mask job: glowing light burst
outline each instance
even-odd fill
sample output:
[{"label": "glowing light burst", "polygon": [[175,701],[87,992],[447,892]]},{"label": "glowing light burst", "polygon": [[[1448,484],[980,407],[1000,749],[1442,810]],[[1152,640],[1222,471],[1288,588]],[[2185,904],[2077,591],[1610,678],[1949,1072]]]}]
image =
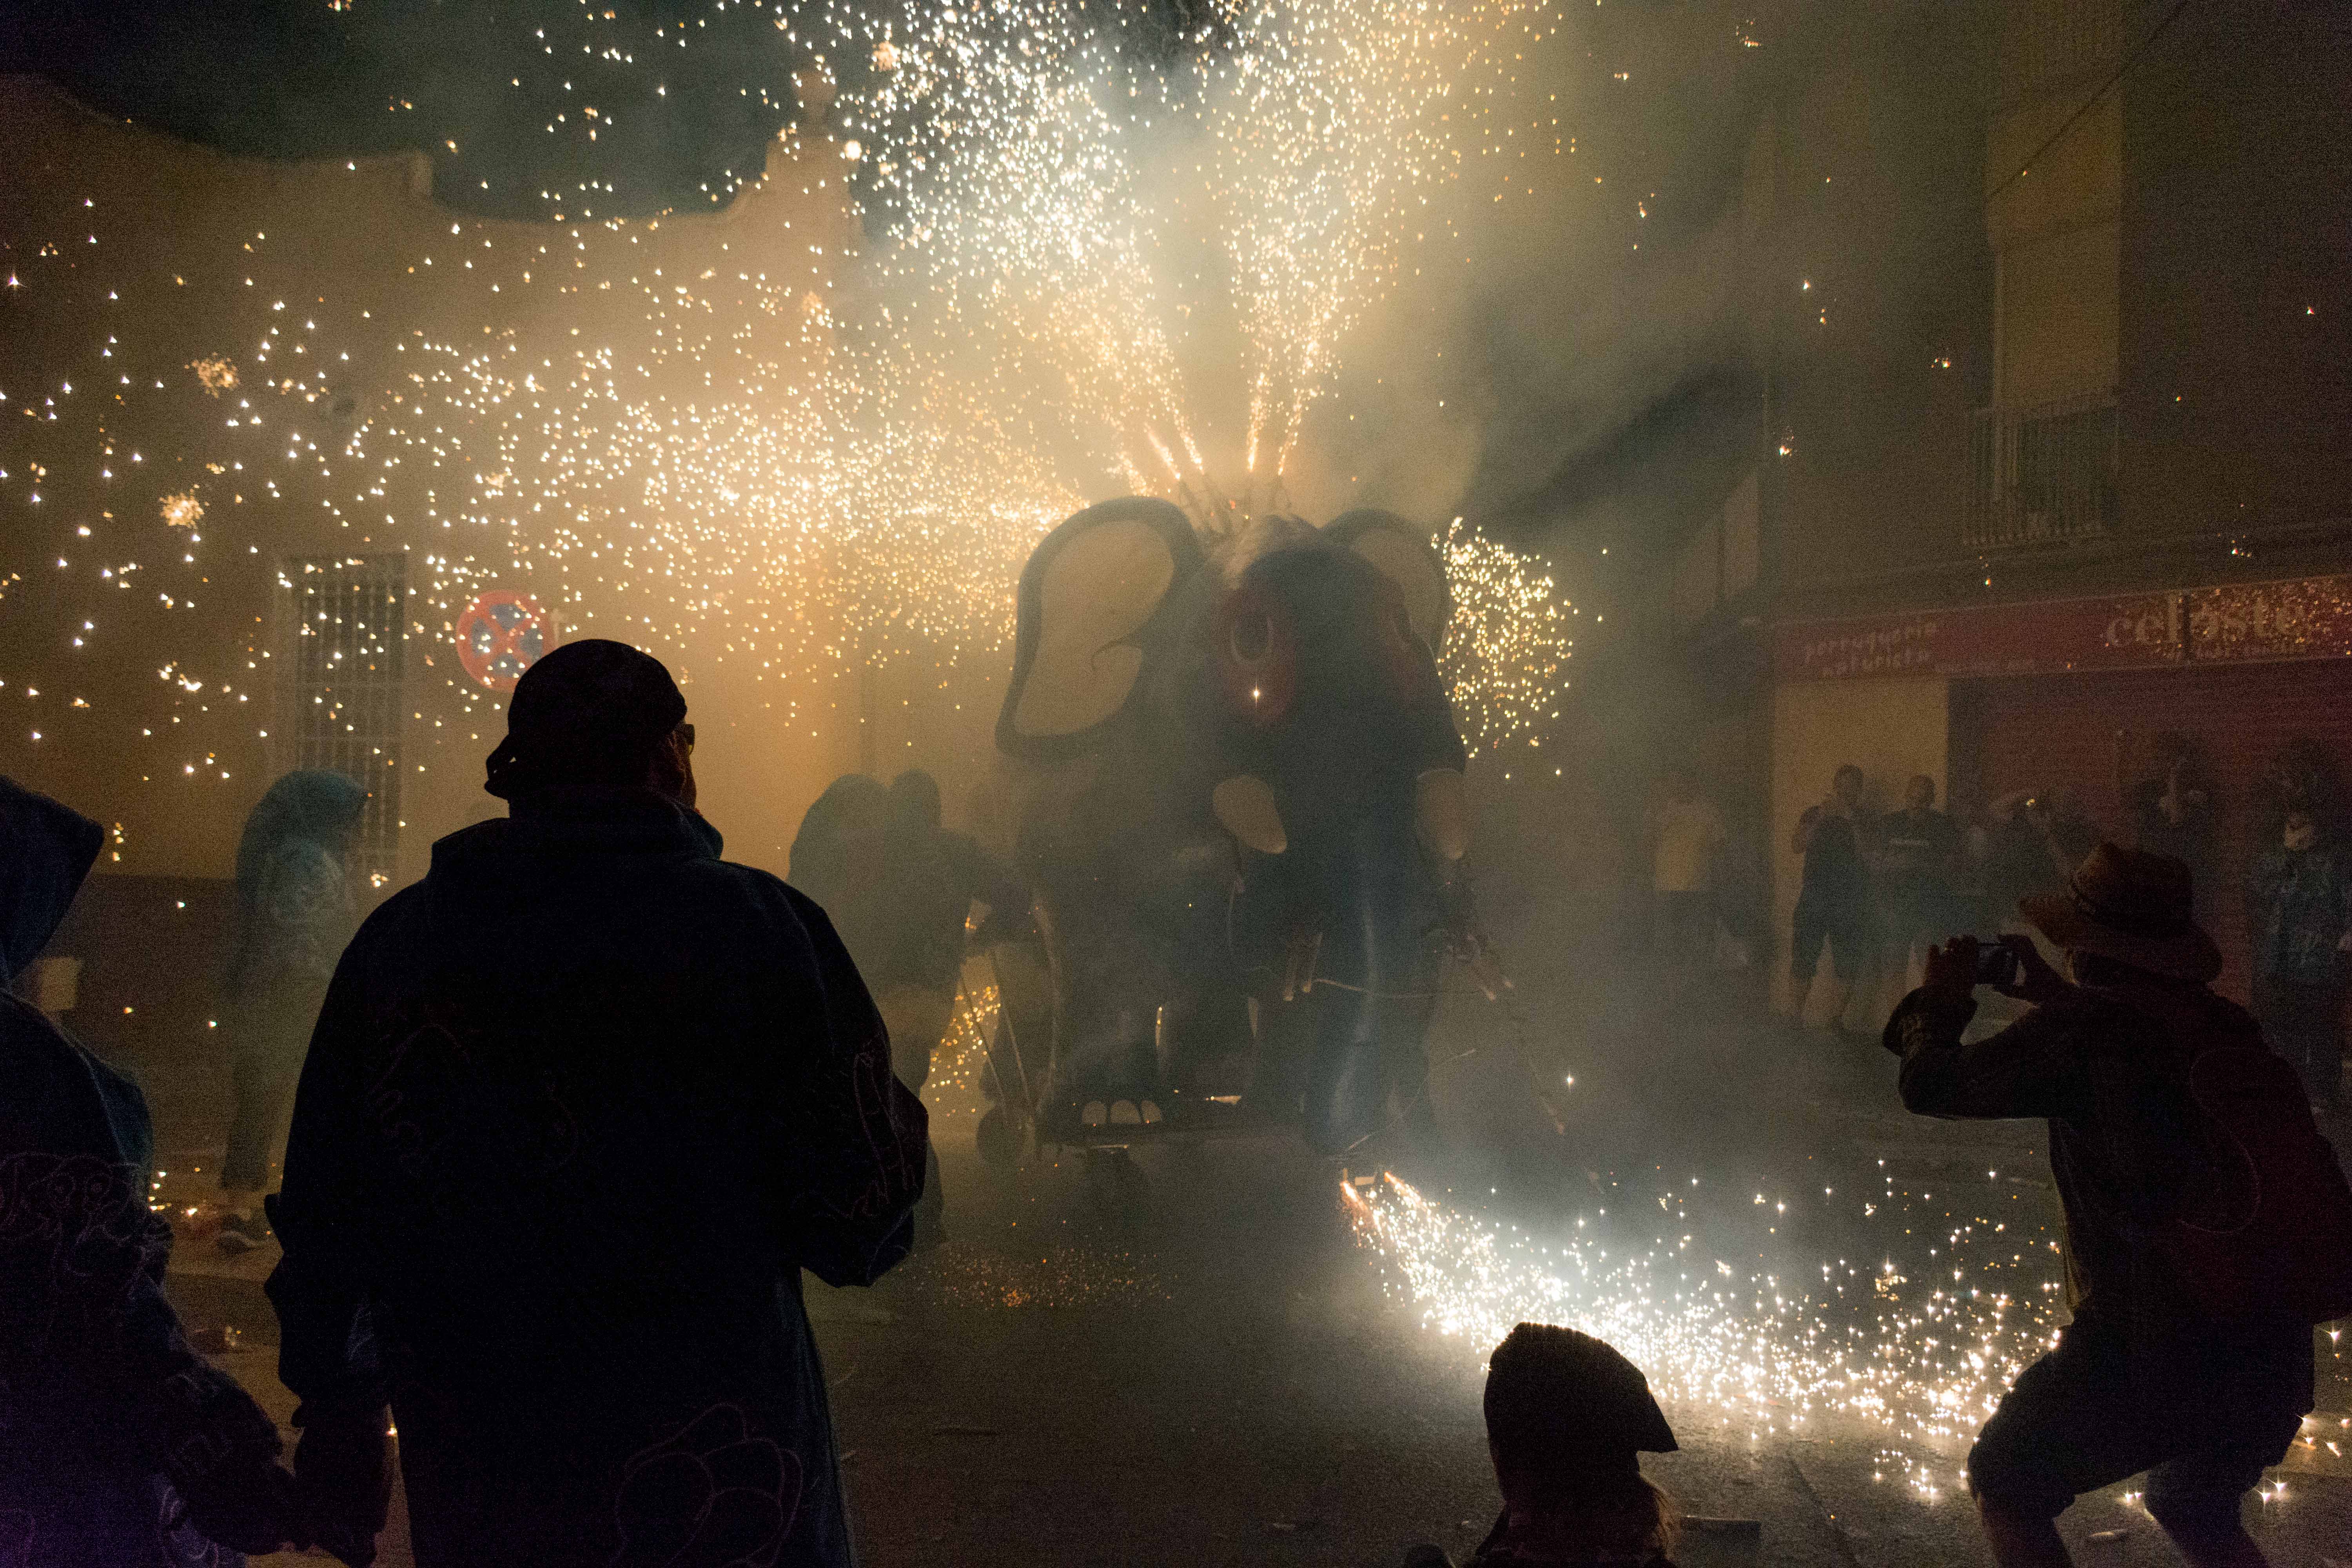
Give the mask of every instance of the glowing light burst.
[{"label": "glowing light burst", "polygon": [[1265,0],[1237,8],[1238,45],[1219,69],[1206,111],[1247,351],[1244,372],[1248,405],[1245,466],[1254,476],[1270,451],[1269,474],[1278,480],[1291,460],[1307,411],[1336,374],[1340,343],[1397,266],[1408,211],[1455,171],[1457,134],[1440,104],[1467,107],[1509,37],[1528,35],[1541,0]]},{"label": "glowing light burst", "polygon": [[[1360,1243],[1380,1254],[1429,1328],[1486,1350],[1523,1320],[1567,1324],[1605,1339],[1642,1367],[1664,1397],[1745,1425],[1753,1435],[1794,1432],[1813,1422],[1841,1416],[1893,1439],[1943,1448],[1974,1433],[2021,1367],[2049,1345],[2054,1334],[2048,1279],[2021,1296],[1965,1283],[1972,1261],[1983,1276],[1988,1226],[1973,1222],[1953,1228],[1937,1280],[1912,1282],[1888,1263],[1820,1265],[1819,1283],[1785,1280],[1695,1254],[1685,1242],[1622,1247],[1614,1239],[1548,1246],[1448,1208],[1391,1174],[1365,1189],[1342,1181],[1341,1198]],[[1937,1484],[1932,1468],[1912,1465],[1910,1479],[1923,1488]]]},{"label": "glowing light burst", "polygon": [[[208,257],[201,281],[209,324],[159,357],[130,321],[58,363],[53,408],[11,426],[4,468],[31,519],[60,513],[46,463],[89,468],[68,534],[26,557],[95,596],[139,588],[162,614],[184,615],[233,551],[257,555],[288,507],[316,517],[332,548],[409,551],[418,637],[438,637],[484,587],[528,586],[573,635],[601,631],[767,674],[824,673],[914,650],[986,655],[1010,640],[1013,582],[1034,541],[1116,477],[1125,489],[1173,495],[1212,536],[1280,501],[1279,479],[1309,405],[1332,383],[1347,332],[1378,297],[1412,236],[1405,215],[1458,171],[1489,92],[1540,0],[1224,0],[1213,26],[1149,57],[1114,38],[1155,14],[1136,4],[995,0],[913,24],[841,0],[807,40],[778,16],[779,47],[867,49],[874,70],[837,105],[830,148],[814,127],[782,142],[767,173],[800,182],[800,195],[748,192],[725,220],[511,224],[398,207],[403,232],[378,273],[330,289],[268,233]],[[1457,608],[1446,670],[1475,749],[1531,733],[1557,681],[1560,611],[1532,568],[1487,541],[1447,536]],[[123,543],[81,546],[104,486],[150,473],[141,451],[184,424],[173,479],[150,489],[179,560],[139,562]],[[25,277],[51,310],[106,310],[133,274],[78,191],[48,217],[100,250]],[[254,639],[190,654],[208,683],[173,744],[182,746],[268,653]],[[865,258],[835,195],[843,173],[890,216]],[[457,720],[489,700],[453,672]],[[1229,505],[1212,471],[1249,476]],[[189,584],[138,574],[170,563]]]},{"label": "glowing light burst", "polygon": [[[1406,215],[1440,182],[1455,178],[1481,97],[1506,72],[1509,40],[1534,37],[1544,0],[1234,0],[1166,66],[1139,62],[1120,35],[1144,13],[1118,5],[1076,8],[1002,1],[941,16],[908,37],[871,29],[877,84],[844,105],[873,203],[889,213],[884,273],[912,288],[910,308],[936,315],[942,358],[969,353],[956,335],[987,340],[986,365],[1010,388],[1042,383],[1084,460],[1183,503],[1207,532],[1282,502],[1281,485],[1309,407],[1332,384],[1343,338],[1384,289],[1406,241]],[[1228,504],[1204,455],[1200,411],[1241,413],[1239,505]],[[1187,386],[1185,366],[1205,357],[1213,363],[1204,398]],[[1232,324],[1239,352],[1192,342]]]},{"label": "glowing light burst", "polygon": [[[1007,406],[1032,402],[1023,389],[1044,384],[1068,427],[1039,446],[1086,454],[1132,489],[1173,496],[1213,538],[1259,510],[1282,505],[1281,482],[1309,406],[1332,383],[1342,340],[1395,271],[1411,206],[1459,165],[1458,146],[1509,40],[1532,35],[1541,0],[1426,0],[1397,7],[1359,0],[1271,0],[1230,7],[1231,38],[1213,48],[1201,39],[1169,69],[1139,64],[1117,44],[1118,6],[1095,12],[1001,1],[873,38],[875,85],[841,109],[873,200],[892,211],[878,273],[900,291],[899,349],[945,379],[988,384]],[[1495,750],[1558,716],[1570,609],[1529,562],[1455,521],[1440,543],[1455,598],[1444,668],[1472,752]],[[1202,450],[1172,323],[1223,313],[1237,321],[1240,353],[1221,405],[1244,408],[1243,485],[1229,502]],[[1197,284],[1209,269],[1184,237],[1205,226],[1223,261],[1223,299]],[[1054,468],[1039,458],[1032,488]]]},{"label": "glowing light burst", "polygon": [[[552,582],[558,599],[572,605],[634,598],[645,623],[677,641],[722,626],[714,652],[776,665],[879,661],[914,637],[962,651],[992,651],[1011,637],[1010,581],[1033,541],[1078,504],[970,400],[903,376],[844,336],[816,297],[754,289],[752,302],[778,322],[772,340],[746,346],[743,332],[680,338],[677,321],[709,302],[646,287],[648,337],[628,354],[575,351],[565,364],[528,352],[532,336],[504,332],[495,347],[477,350],[416,338],[408,353],[413,390],[362,423],[337,455],[382,472],[418,456],[472,476],[451,517],[469,526],[459,557],[435,556],[434,601],[454,603],[505,574]],[[708,400],[681,401],[674,391],[679,362],[709,366]]]},{"label": "glowing light burst", "polygon": [[975,988],[968,984],[958,994],[955,1011],[943,1042],[940,1047],[927,1091],[935,1084],[940,1089],[978,1091],[988,1063],[988,1053],[1001,1010],[1000,994],[995,984],[983,984]]},{"label": "glowing light burst", "polygon": [[1526,557],[1455,520],[1433,542],[1444,565],[1454,607],[1439,665],[1470,755],[1494,751],[1522,736],[1539,748],[1541,725],[1559,717],[1558,702],[1574,643],[1567,626],[1573,606],[1555,595],[1555,584]]},{"label": "glowing light burst", "polygon": [[898,208],[879,268],[886,279],[915,286],[938,314],[910,323],[942,334],[925,346],[941,360],[965,359],[977,340],[990,377],[1007,388],[1020,385],[1026,362],[1066,392],[1068,416],[1094,458],[1114,464],[1138,489],[1181,487],[1201,470],[1154,262],[1158,249],[1143,134],[1178,112],[1168,77],[1123,62],[1112,42],[1078,9],[1000,5],[939,16],[916,37],[878,42],[879,85],[844,118],[873,130],[872,178],[882,200]]}]

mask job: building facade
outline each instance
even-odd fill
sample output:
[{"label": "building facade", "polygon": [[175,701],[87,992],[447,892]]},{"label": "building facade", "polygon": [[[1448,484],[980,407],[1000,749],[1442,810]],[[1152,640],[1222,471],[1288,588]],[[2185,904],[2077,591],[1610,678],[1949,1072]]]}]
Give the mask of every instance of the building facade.
[{"label": "building facade", "polygon": [[2203,907],[2230,958],[2224,986],[2244,995],[2249,960],[2242,884],[2252,858],[2276,830],[2271,765],[2294,746],[2352,769],[2352,19],[2337,8],[2142,5],[2134,0],[2005,0],[1945,18],[1941,51],[1974,100],[1943,163],[1873,143],[1874,61],[1779,105],[1756,138],[1744,195],[1759,409],[1752,466],[1689,533],[1663,576],[1661,622],[1697,687],[1724,686],[1727,721],[1755,734],[1748,763],[1768,779],[1774,921],[1784,958],[1801,869],[1790,831],[1845,761],[1863,766],[1881,808],[1923,773],[1961,810],[1979,813],[2008,796],[2072,797],[2101,833],[2126,842],[2178,757],[2210,803]]}]

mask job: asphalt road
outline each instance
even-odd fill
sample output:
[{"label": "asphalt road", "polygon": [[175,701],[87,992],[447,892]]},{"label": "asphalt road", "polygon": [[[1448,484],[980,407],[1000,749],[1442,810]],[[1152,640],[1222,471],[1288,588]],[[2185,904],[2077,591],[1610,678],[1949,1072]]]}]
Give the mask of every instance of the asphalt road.
[{"label": "asphalt road", "polygon": [[[1496,1505],[1478,1410],[1484,1352],[1517,1315],[1576,1316],[1637,1355],[1664,1386],[1682,1449],[1646,1465],[1695,1520],[1683,1563],[1926,1566],[1986,1562],[1958,1478],[1973,1408],[1998,1383],[1969,1383],[1968,1356],[2028,1352],[2055,1274],[2053,1198],[2032,1123],[1958,1127],[1920,1122],[1891,1102],[1891,1067],[1867,1047],[1793,1033],[1762,1019],[1736,984],[1619,968],[1598,982],[1524,986],[1512,1008],[1450,1000],[1438,1034],[1435,1103],[1458,1152],[1404,1163],[1413,1194],[1386,1182],[1379,1157],[1349,1168],[1369,1209],[1342,1202],[1340,1169],[1276,1136],[1139,1152],[1140,1187],[1115,1204],[1083,1156],[1036,1152],[1010,1173],[984,1170],[971,1145],[978,1092],[948,1063],[929,1091],[950,1197],[950,1242],[866,1291],[811,1290],[864,1557],[870,1564],[1387,1564],[1422,1540],[1460,1554],[1483,1534]],[[2255,1510],[2255,1531],[2280,1563],[2352,1563],[2352,1468],[2326,1446],[2352,1447],[2342,1414],[2326,1414]],[[225,1362],[285,1415],[259,1283],[275,1249],[231,1261],[184,1241],[173,1287],[193,1321],[245,1331]],[[2121,1487],[2077,1504],[2065,1524],[2084,1563],[2123,1565],[2178,1561]],[[1526,1073],[1559,1086],[1570,1129],[1548,1186],[1484,1152],[1527,1131]],[[2323,1413],[2352,1411],[2333,1342],[2324,1335]],[[383,1562],[408,1562],[396,1523]]]}]

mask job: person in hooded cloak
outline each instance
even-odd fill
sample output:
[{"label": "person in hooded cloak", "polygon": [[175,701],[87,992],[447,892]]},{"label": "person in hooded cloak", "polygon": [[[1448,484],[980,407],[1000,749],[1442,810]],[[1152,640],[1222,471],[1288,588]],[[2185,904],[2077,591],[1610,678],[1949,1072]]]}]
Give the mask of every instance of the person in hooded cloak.
[{"label": "person in hooded cloak", "polygon": [[486,784],[511,811],[437,841],[428,874],[368,919],[336,970],[299,1089],[282,1191],[270,1202],[285,1255],[268,1287],[281,1321],[281,1380],[301,1401],[297,1466],[321,1542],[349,1563],[368,1562],[386,1509],[385,1405],[395,1417],[413,1547],[419,1568],[624,1568],[687,1563],[835,1568],[854,1561],[822,1371],[801,1298],[802,1268],[835,1285],[867,1285],[902,1258],[923,1176],[925,1111],[890,1073],[887,1038],[865,986],[821,910],[772,875],[720,859],[720,835],[697,813],[686,702],[660,663],[625,644],[587,639],[551,651],[519,681]]},{"label": "person in hooded cloak", "polygon": [[236,862],[236,927],[231,958],[222,984],[227,1016],[235,1106],[216,1213],[207,1216],[222,1250],[235,1255],[258,1244],[268,1234],[260,1206],[272,1159],[325,990],[355,921],[347,864],[351,845],[367,794],[342,773],[299,769],[278,779],[247,817]]},{"label": "person in hooded cloak", "polygon": [[21,1568],[229,1568],[299,1536],[292,1479],[276,1462],[281,1445],[276,1426],[234,1382],[192,1349],[162,1289],[172,1231],[150,1206],[152,1131],[140,1090],[65,1035],[49,1017],[5,988],[40,951],[64,916],[101,845],[98,824],[0,777],[0,1562]]},{"label": "person in hooded cloak", "polygon": [[[1490,1452],[1504,1506],[1492,1529],[1463,1568],[1670,1568],[1681,1519],[1671,1500],[1642,1473],[1639,1454],[1677,1451],[1678,1445],[1640,1370],[1605,1342],[1563,1326],[1521,1322],[1492,1351],[1483,1402]],[[1409,1552],[1401,1568],[1452,1568],[1447,1553],[1426,1543]]]}]

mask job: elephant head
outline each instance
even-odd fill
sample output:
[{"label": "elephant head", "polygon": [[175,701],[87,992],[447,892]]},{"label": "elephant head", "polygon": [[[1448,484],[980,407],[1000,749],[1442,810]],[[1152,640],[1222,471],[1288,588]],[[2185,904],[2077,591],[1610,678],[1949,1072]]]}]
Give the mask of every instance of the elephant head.
[{"label": "elephant head", "polygon": [[[1463,746],[1435,661],[1451,607],[1442,566],[1423,533],[1391,513],[1352,510],[1319,531],[1291,520],[1261,528],[1212,558],[1181,512],[1165,502],[1131,497],[1086,509],[1061,524],[1034,551],[1020,581],[1014,667],[996,731],[1001,751],[1034,763],[1084,763],[1087,783],[1037,828],[1066,847],[1059,861],[1073,899],[1094,900],[1077,944],[1101,940],[1107,923],[1157,929],[1165,961],[1129,955],[1110,966],[1180,990],[1223,964],[1229,983],[1293,995],[1298,980],[1324,980],[1300,1089],[1318,1142],[1347,1143],[1378,1113],[1404,1033],[1416,1058],[1425,999],[1433,990],[1441,881],[1467,848]],[[1204,891],[1178,867],[1223,868],[1204,939],[1201,921],[1152,914],[1150,904],[1200,912]],[[1133,1036],[1155,1011],[1139,996],[1101,1027]],[[1301,943],[1311,952],[1311,974],[1298,970]]]}]

